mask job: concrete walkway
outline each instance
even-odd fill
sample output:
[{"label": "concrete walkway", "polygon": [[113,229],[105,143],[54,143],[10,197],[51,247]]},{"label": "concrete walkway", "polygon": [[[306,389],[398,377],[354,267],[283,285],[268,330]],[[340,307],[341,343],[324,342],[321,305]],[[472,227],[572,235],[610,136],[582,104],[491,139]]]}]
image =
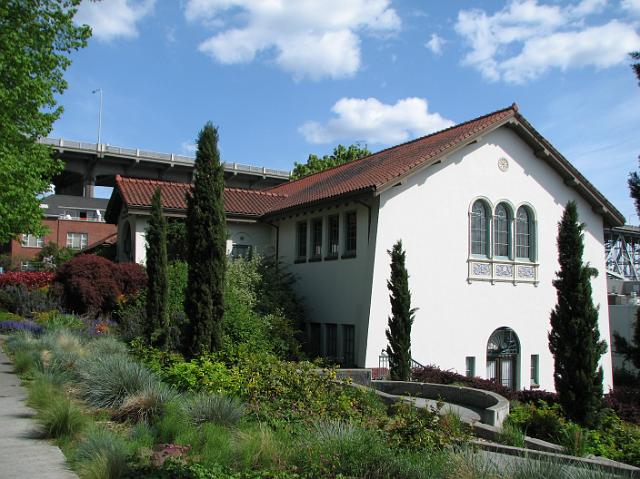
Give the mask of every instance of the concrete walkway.
[{"label": "concrete walkway", "polygon": [[13,367],[4,353],[0,348],[0,477],[4,479],[19,479],[31,478],[46,479],[77,479],[77,475],[68,469],[62,452],[58,447],[47,441],[39,438],[37,425],[33,419],[34,411],[25,405],[27,394],[19,379],[13,372]]}]

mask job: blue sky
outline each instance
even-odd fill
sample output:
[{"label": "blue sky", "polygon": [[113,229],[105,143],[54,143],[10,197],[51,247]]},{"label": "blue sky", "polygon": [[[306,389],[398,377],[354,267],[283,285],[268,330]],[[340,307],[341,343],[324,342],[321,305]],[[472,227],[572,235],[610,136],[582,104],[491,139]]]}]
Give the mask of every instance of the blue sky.
[{"label": "blue sky", "polygon": [[106,0],[82,3],[76,20],[91,25],[94,33],[87,48],[74,54],[66,77],[70,87],[59,99],[65,110],[50,136],[96,142],[99,102],[92,90],[102,88],[104,94],[103,143],[164,152],[192,154],[196,134],[208,119],[219,127],[222,160],[291,170],[294,161],[305,161],[309,153],[328,154],[336,144],[365,143],[373,151],[461,122],[517,102],[523,115],[611,200],[633,224],[638,222],[626,186],[627,173],[637,167],[640,139],[637,130],[640,88],[629,66],[628,51],[640,50],[640,0],[508,1],[310,0]]}]

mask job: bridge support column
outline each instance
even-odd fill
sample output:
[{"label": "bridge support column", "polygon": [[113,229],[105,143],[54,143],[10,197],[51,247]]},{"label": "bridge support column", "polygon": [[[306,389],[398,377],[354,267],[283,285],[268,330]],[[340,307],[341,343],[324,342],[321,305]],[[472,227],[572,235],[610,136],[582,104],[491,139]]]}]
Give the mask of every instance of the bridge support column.
[{"label": "bridge support column", "polygon": [[83,196],[86,198],[93,198],[94,196],[94,192],[96,180],[95,176],[88,176],[84,178],[83,187]]}]

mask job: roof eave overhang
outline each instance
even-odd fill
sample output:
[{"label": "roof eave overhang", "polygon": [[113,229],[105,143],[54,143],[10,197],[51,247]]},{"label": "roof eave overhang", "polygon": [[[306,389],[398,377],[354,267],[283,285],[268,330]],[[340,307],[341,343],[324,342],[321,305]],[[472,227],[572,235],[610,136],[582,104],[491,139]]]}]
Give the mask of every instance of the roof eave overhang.
[{"label": "roof eave overhang", "polygon": [[372,197],[375,191],[373,187],[366,187],[354,191],[343,193],[311,202],[307,202],[303,204],[275,210],[262,215],[261,219],[268,222],[280,219],[293,214],[302,214],[310,211],[319,209],[338,202],[343,202],[363,200]]},{"label": "roof eave overhang", "polygon": [[[256,221],[260,219],[260,215],[234,212],[225,212],[226,220],[236,220],[245,222],[250,221]],[[151,205],[135,205],[127,208],[127,213],[131,215],[147,216],[151,215]],[[164,207],[163,212],[166,217],[175,218],[186,218],[186,209],[180,208],[168,208]]]},{"label": "roof eave overhang", "polygon": [[534,129],[522,115],[517,114],[507,122],[507,126],[515,131],[533,150],[535,155],[549,164],[563,179],[566,185],[573,188],[587,200],[595,212],[603,217],[606,228],[625,225],[625,217],[614,205],[605,198],[603,194],[580,173],[550,142]]},{"label": "roof eave overhang", "polygon": [[565,157],[560,153],[518,113],[514,113],[492,126],[468,137],[456,147],[444,150],[430,158],[419,166],[412,168],[377,187],[374,194],[377,196],[399,184],[403,183],[410,177],[444,160],[449,156],[476,142],[484,136],[501,127],[506,126],[514,130],[533,150],[536,156],[546,161],[563,179],[567,185],[577,190],[589,203],[592,207],[593,211],[603,216],[605,226],[609,227],[625,225],[625,218]]}]

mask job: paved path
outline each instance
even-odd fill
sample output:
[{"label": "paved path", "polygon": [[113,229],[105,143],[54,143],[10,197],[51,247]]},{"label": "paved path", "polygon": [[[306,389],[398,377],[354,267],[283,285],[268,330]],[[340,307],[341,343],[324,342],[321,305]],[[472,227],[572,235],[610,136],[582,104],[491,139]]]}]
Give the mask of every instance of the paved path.
[{"label": "paved path", "polygon": [[19,379],[13,372],[12,365],[0,347],[0,478],[5,479],[77,479],[76,475],[66,465],[64,456],[59,448],[47,441],[38,438],[38,432],[36,423],[32,418],[34,411],[26,406],[25,402],[27,394]]}]

